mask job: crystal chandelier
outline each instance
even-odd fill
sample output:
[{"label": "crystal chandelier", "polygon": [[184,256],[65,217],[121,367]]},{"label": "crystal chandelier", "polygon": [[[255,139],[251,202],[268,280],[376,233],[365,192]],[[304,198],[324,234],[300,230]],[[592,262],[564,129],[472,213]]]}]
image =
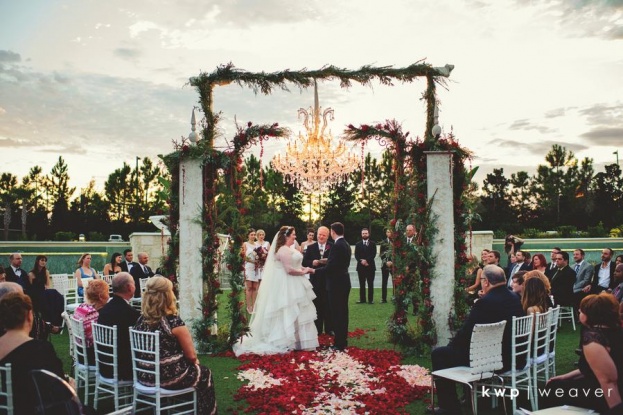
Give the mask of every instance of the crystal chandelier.
[{"label": "crystal chandelier", "polygon": [[306,131],[305,135],[299,133],[298,139],[291,139],[287,146],[285,157],[277,154],[272,161],[273,168],[285,175],[288,182],[293,183],[305,193],[322,193],[327,191],[331,186],[344,180],[348,174],[357,169],[360,165],[359,159],[348,151],[344,142],[338,140],[337,145],[333,145],[333,137],[327,129],[328,119],[332,121],[334,117],[334,110],[330,108],[325,109],[322,113],[319,104],[317,84],[314,80],[314,107],[307,110],[302,108],[298,110],[299,120],[303,115],[303,123]]}]

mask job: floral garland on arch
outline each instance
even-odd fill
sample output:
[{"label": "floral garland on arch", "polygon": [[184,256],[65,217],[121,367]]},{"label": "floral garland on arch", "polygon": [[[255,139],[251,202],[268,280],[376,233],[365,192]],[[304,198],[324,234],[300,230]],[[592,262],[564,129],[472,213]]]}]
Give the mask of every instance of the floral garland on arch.
[{"label": "floral garland on arch", "polygon": [[[350,124],[344,133],[346,139],[353,141],[365,141],[375,139],[393,153],[394,192],[392,201],[394,216],[390,223],[393,234],[393,277],[395,310],[387,323],[390,341],[420,355],[436,343],[436,331],[432,317],[433,307],[430,286],[435,276],[434,271],[435,260],[431,244],[437,232],[431,208],[434,197],[427,199],[426,160],[425,151],[451,151],[453,155],[455,236],[455,267],[454,310],[449,319],[452,330],[461,325],[468,311],[463,292],[467,260],[465,241],[465,218],[463,194],[467,187],[464,162],[471,154],[459,146],[452,135],[445,139],[407,142],[408,133],[403,133],[400,124],[393,120],[383,124],[354,126]],[[416,244],[406,244],[405,228],[409,224],[415,224],[417,232]],[[415,324],[409,324],[409,312],[411,308]]]},{"label": "floral garland on arch", "polygon": [[[172,239],[164,263],[167,275],[171,280],[177,282],[177,263],[179,259],[179,184],[185,178],[180,176],[180,162],[185,159],[201,160],[203,172],[203,213],[201,219],[204,237],[201,252],[203,260],[202,271],[204,286],[204,294],[201,304],[202,318],[193,324],[193,331],[201,351],[218,353],[227,349],[248,331],[248,322],[242,309],[241,294],[244,288],[244,263],[240,252],[249,225],[246,216],[248,212],[248,203],[242,191],[242,156],[245,150],[256,144],[261,144],[270,138],[284,137],[290,131],[277,125],[255,125],[250,122],[245,127],[237,126],[237,132],[226,151],[216,151],[207,140],[201,140],[195,145],[190,145],[184,137],[180,143],[174,143],[175,151],[167,156],[161,156],[172,175],[169,201]],[[220,281],[219,246],[218,229],[224,229],[230,236],[229,250],[224,256],[225,267],[230,271],[230,281],[231,290],[228,308],[231,318],[229,330],[220,329],[217,336],[213,331],[218,322],[217,315],[218,306],[217,295],[221,292]],[[224,171],[225,183],[220,194],[232,203],[225,204],[229,207],[223,212],[216,212],[216,202],[218,178],[218,171]],[[227,221],[217,219],[227,216]]]},{"label": "floral garland on arch", "polygon": [[[468,258],[466,253],[467,247],[465,242],[470,223],[469,207],[467,202],[469,186],[474,172],[466,169],[466,162],[471,160],[472,152],[460,146],[453,133],[451,133],[437,140],[429,140],[417,143],[411,147],[410,157],[414,165],[416,165],[418,189],[417,193],[418,213],[425,216],[427,211],[425,198],[426,192],[426,151],[446,151],[452,154],[453,213],[455,230],[454,235],[454,256],[455,266],[454,297],[454,305],[451,313],[448,317],[449,326],[451,330],[456,331],[461,327],[469,312],[469,307],[466,300],[464,289],[466,285]],[[430,297],[423,299],[425,309],[429,305]],[[434,263],[430,262],[428,269],[432,268]]]}]

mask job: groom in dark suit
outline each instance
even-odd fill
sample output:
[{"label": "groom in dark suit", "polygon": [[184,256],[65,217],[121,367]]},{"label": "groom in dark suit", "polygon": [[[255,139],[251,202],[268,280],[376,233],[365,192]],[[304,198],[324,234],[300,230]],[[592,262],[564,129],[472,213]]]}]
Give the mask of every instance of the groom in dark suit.
[{"label": "groom in dark suit", "polygon": [[[330,334],[333,330],[330,321],[330,315],[328,305],[328,294],[326,284],[326,280],[325,276],[312,274],[310,278],[316,298],[313,300],[317,313],[317,319],[314,321],[319,335],[323,333]],[[307,246],[302,263],[303,267],[318,268],[327,264],[330,250],[333,244],[328,241],[330,232],[327,227],[321,226],[317,231],[317,242]]]},{"label": "groom in dark suit", "polygon": [[347,346],[348,322],[348,302],[351,285],[348,269],[349,269],[352,254],[350,246],[344,238],[344,226],[341,222],[336,222],[331,225],[331,236],[334,240],[334,244],[329,253],[327,264],[323,267],[313,270],[312,274],[325,277],[329,303],[329,308],[335,336],[333,349],[343,351]]},{"label": "groom in dark suit", "polygon": [[[129,302],[133,297],[136,290],[133,277],[128,272],[121,272],[114,276],[112,283],[113,295],[108,303],[102,308],[99,311],[98,323],[107,326],[117,326],[118,375],[121,380],[132,380],[132,366],[129,333],[129,327],[134,326],[140,314],[137,310],[130,306]],[[104,365],[103,372],[103,376],[112,378],[114,374],[106,372],[109,367]]]}]

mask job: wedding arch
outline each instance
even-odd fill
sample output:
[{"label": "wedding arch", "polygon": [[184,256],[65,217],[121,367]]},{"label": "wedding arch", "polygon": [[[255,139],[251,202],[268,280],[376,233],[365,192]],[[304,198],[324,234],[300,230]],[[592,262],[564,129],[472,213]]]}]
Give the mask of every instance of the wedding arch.
[{"label": "wedding arch", "polygon": [[[466,263],[464,194],[470,178],[465,165],[471,154],[460,147],[452,134],[442,138],[437,122],[436,86],[444,83],[454,66],[435,67],[421,61],[403,68],[365,66],[355,71],[329,66],[314,70],[251,73],[234,67],[231,63],[219,66],[213,73],[203,73],[190,79],[190,84],[197,89],[204,118],[199,135],[193,131],[190,137],[174,144],[174,152],[162,157],[171,174],[169,205],[169,226],[172,236],[164,265],[167,275],[178,287],[181,317],[192,323],[194,336],[203,351],[219,352],[228,348],[249,329],[240,298],[244,283],[243,262],[240,252],[248,227],[241,175],[244,152],[254,145],[262,145],[267,139],[284,137],[289,132],[276,123],[239,125],[228,149],[220,151],[213,147],[220,115],[214,111],[213,88],[234,83],[268,96],[275,89],[287,90],[290,84],[304,89],[313,86],[315,80],[339,80],[341,88],[348,88],[355,82],[366,86],[377,80],[381,85],[393,86],[395,82],[409,83],[425,77],[426,126],[423,138],[411,142],[396,121],[373,125],[349,126],[344,133],[347,139],[364,143],[375,138],[394,156],[395,183],[393,200],[394,216],[391,222],[395,240],[394,249],[395,262],[394,279],[396,297],[395,308],[389,323],[390,338],[399,345],[420,349],[448,339],[454,323],[463,320],[466,310],[459,284],[464,277]],[[223,258],[230,273],[229,311],[232,317],[229,330],[216,330],[218,304],[216,295],[220,291],[216,201],[217,196],[226,198],[230,210],[226,232],[230,235],[229,249]],[[417,245],[400,244],[407,223],[415,223],[419,231]],[[223,194],[217,195],[218,172],[223,172],[227,186]],[[408,325],[409,307],[414,313],[416,325]]]}]

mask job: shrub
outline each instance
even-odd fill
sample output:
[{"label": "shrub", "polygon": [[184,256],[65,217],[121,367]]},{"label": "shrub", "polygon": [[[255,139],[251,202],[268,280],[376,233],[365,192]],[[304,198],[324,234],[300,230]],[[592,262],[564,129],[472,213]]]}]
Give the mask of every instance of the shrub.
[{"label": "shrub", "polygon": [[568,238],[576,236],[577,230],[576,226],[568,225],[558,226],[557,230],[561,238]]},{"label": "shrub", "polygon": [[77,238],[73,232],[60,231],[55,233],[54,241],[71,241]]},{"label": "shrub", "polygon": [[104,234],[103,234],[100,232],[92,231],[88,233],[88,240],[91,241],[98,241],[98,242],[102,241],[106,241],[107,239]]}]

